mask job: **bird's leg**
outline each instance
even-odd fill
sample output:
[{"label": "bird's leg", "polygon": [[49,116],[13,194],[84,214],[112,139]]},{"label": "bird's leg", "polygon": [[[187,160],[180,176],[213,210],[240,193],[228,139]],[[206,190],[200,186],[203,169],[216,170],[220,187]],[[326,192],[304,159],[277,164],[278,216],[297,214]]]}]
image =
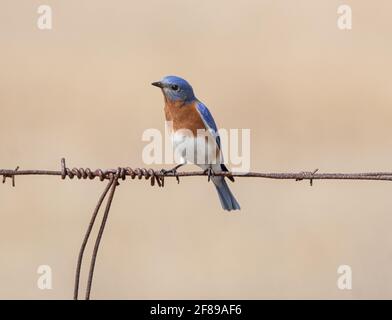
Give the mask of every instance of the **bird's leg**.
[{"label": "bird's leg", "polygon": [[178,183],[180,182],[179,179],[179,177],[177,173],[177,169],[178,169],[184,165],[186,164],[184,163],[182,163],[177,165],[171,169],[167,170],[165,169],[161,169],[161,173],[164,175],[169,174],[167,173],[171,173],[175,176]]},{"label": "bird's leg", "polygon": [[215,174],[212,168],[213,167],[208,167],[208,168],[204,170],[204,174],[207,174],[208,176],[208,182],[210,182],[212,176],[216,175]]}]

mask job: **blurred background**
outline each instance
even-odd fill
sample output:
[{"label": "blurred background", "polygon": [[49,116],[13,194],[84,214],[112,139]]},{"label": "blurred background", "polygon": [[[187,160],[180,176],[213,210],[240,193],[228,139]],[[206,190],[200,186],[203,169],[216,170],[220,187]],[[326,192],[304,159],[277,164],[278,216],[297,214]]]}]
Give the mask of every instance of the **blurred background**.
[{"label": "blurred background", "polygon": [[[391,108],[392,5],[390,1],[280,0],[210,1],[204,0],[128,1],[78,0],[44,1],[53,9],[53,30],[37,29],[39,1],[2,0],[0,4],[0,122],[0,168],[45,169],[59,170],[61,157],[66,156],[68,167],[114,168],[118,166],[142,167],[143,131],[149,128],[164,129],[163,99],[160,91],[151,86],[151,82],[169,74],[182,76],[191,82],[198,97],[208,105],[220,128],[251,128],[251,170],[267,172],[293,172],[318,168],[322,172],[392,171]],[[335,298],[339,299],[392,298],[392,186],[390,182],[316,181],[312,188],[307,182],[242,179],[229,185],[242,206],[241,213],[222,212],[214,187],[203,177],[183,178],[179,186],[171,178],[164,189],[152,188],[144,181],[125,181],[117,191],[98,257],[92,293],[94,299],[188,299]],[[72,295],[76,258],[86,227],[104,184],[98,181],[61,181],[60,177],[16,177],[16,189],[9,182],[0,186],[0,299],[70,299]],[[343,264],[351,265],[353,274],[352,291],[342,291],[337,288],[337,268]],[[339,30],[337,9],[340,4],[352,5],[353,30]],[[37,289],[38,265],[50,265],[53,273],[53,290]],[[89,258],[85,258],[84,271],[88,268]],[[81,289],[86,288],[84,275]]]}]

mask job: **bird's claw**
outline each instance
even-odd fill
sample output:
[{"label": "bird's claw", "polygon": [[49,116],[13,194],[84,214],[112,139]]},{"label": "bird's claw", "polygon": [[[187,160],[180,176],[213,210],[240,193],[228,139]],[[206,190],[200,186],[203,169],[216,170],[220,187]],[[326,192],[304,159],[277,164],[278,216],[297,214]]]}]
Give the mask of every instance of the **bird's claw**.
[{"label": "bird's claw", "polygon": [[212,168],[208,168],[204,170],[204,174],[207,174],[208,178],[208,182],[210,182],[212,176],[216,175],[215,174]]},{"label": "bird's claw", "polygon": [[178,174],[176,166],[175,168],[169,169],[171,170],[161,169],[160,173],[161,172],[164,176],[168,174],[173,174],[174,177],[175,175],[178,185],[180,182],[179,176]]}]

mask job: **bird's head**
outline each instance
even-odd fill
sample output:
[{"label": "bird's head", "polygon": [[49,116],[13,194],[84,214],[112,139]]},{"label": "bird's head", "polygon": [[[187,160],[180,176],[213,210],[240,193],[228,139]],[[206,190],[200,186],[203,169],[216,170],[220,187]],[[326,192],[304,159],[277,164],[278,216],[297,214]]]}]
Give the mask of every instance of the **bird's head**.
[{"label": "bird's head", "polygon": [[195,98],[193,90],[190,84],[185,80],[179,77],[175,76],[165,76],[162,80],[152,83],[152,85],[161,88],[165,98],[170,102],[176,102],[180,101],[185,103],[193,101]]}]

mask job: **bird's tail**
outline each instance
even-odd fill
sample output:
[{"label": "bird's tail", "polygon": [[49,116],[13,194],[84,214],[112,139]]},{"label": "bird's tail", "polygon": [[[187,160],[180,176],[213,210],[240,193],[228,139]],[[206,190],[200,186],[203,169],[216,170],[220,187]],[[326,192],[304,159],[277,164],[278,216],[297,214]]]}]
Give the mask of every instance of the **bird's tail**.
[{"label": "bird's tail", "polygon": [[240,210],[240,206],[239,204],[231,192],[223,176],[217,176],[216,177],[212,177],[212,180],[215,186],[218,193],[221,204],[223,209],[228,211],[235,210]]}]

